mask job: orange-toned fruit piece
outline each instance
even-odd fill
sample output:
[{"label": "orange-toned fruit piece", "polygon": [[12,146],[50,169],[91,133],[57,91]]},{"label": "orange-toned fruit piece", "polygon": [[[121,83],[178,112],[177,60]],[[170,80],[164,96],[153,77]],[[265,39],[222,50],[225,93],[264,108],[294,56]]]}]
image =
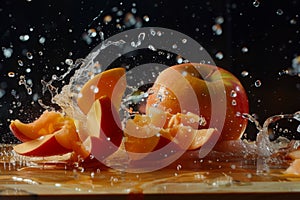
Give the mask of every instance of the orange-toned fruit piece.
[{"label": "orange-toned fruit piece", "polygon": [[[173,114],[190,112],[204,117],[207,123],[203,128],[208,128],[211,121],[212,104],[210,95],[214,95],[214,98],[219,101],[219,105],[214,105],[217,112],[221,111],[221,109],[217,108],[226,102],[226,113],[216,113],[221,117],[225,117],[225,121],[220,140],[235,140],[240,139],[247,125],[247,120],[238,115],[238,113],[248,113],[248,99],[246,93],[239,80],[234,75],[227,71],[218,67],[204,64],[185,63],[185,64],[176,65],[168,68],[161,72],[157,78],[152,88],[150,89],[151,93],[147,99],[146,112],[149,108],[154,106],[161,109],[169,112]],[[196,99],[199,106],[195,106],[190,102]],[[210,90],[214,92],[214,94],[210,94]],[[223,98],[225,93],[227,97]]]},{"label": "orange-toned fruit piece", "polygon": [[15,152],[16,152],[21,155],[28,156],[47,156],[60,155],[71,152],[72,151],[71,149],[67,149],[60,145],[57,141],[55,137],[55,134],[51,134],[49,135],[41,136],[41,138],[29,141],[19,144],[14,147]]},{"label": "orange-toned fruit piece", "polygon": [[61,121],[62,117],[61,113],[57,112],[53,112],[45,111],[38,119],[31,123],[26,124],[18,120],[13,120],[10,125],[10,128],[13,133],[20,141],[24,142],[39,138],[41,136],[47,135],[52,133],[58,129],[57,124]]},{"label": "orange-toned fruit piece", "polygon": [[77,100],[78,105],[84,114],[87,114],[95,100],[96,100],[103,96],[108,96],[111,100],[116,108],[119,108],[121,103],[122,97],[126,88],[126,84],[125,69],[123,68],[114,68],[103,72],[97,75],[87,82],[82,88],[79,96]]},{"label": "orange-toned fruit piece", "polygon": [[291,164],[284,172],[284,174],[289,175],[300,175],[300,159],[295,159]]},{"label": "orange-toned fruit piece", "polygon": [[56,155],[74,151],[77,155],[81,155],[83,157],[87,157],[89,153],[84,148],[76,131],[76,128],[73,119],[63,116],[61,113],[53,111],[45,111],[38,119],[31,123],[26,124],[21,122],[18,120],[12,121],[10,127],[14,135],[18,138],[23,139],[24,143],[15,146],[15,151],[20,154],[24,155],[39,156],[45,156]]},{"label": "orange-toned fruit piece", "polygon": [[86,129],[82,129],[80,133],[82,135],[81,138],[85,138],[83,142],[87,149],[98,158],[101,157],[105,158],[113,153],[118,149],[121,144],[123,136],[123,132],[120,117],[119,119],[119,114],[117,110],[111,100],[108,96],[103,96],[96,100],[93,104],[90,110],[87,115],[87,125],[88,125]]}]

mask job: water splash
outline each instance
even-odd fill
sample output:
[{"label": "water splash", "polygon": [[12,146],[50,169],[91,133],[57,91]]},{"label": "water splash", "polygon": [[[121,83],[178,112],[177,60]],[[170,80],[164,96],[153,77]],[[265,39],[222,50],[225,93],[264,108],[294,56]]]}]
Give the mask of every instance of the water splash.
[{"label": "water splash", "polygon": [[252,115],[245,113],[242,114],[242,118],[243,117],[247,119],[251,122],[255,124],[258,131],[259,131],[257,135],[256,142],[257,149],[256,151],[257,155],[256,162],[256,170],[257,174],[261,174],[268,173],[270,170],[269,163],[271,155],[277,152],[282,148],[287,147],[285,146],[290,146],[290,150],[297,149],[299,145],[299,143],[294,141],[290,141],[287,139],[279,145],[275,142],[271,142],[269,129],[271,124],[273,124],[278,121],[284,119],[289,119],[289,120],[293,119],[299,121],[300,121],[300,111],[299,111],[292,114],[285,114],[275,115],[270,117],[266,119],[262,127],[260,124]]}]

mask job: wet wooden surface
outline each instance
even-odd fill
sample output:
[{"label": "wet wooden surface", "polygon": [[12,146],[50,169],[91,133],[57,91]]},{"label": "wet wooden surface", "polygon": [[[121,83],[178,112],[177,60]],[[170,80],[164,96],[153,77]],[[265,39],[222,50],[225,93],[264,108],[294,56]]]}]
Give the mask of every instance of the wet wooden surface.
[{"label": "wet wooden surface", "polygon": [[280,199],[297,199],[300,195],[300,176],[289,176],[282,174],[288,165],[288,163],[282,163],[279,165],[272,165],[269,173],[256,174],[256,162],[255,158],[250,158],[244,159],[239,157],[229,160],[230,156],[220,157],[216,155],[202,159],[182,159],[175,162],[169,167],[149,173],[129,173],[103,168],[103,166],[83,167],[71,165],[63,161],[59,162],[41,159],[33,162],[27,167],[19,162],[11,163],[2,159],[0,166],[0,199],[82,199],[86,196],[90,199],[241,199],[263,199],[267,198]]}]

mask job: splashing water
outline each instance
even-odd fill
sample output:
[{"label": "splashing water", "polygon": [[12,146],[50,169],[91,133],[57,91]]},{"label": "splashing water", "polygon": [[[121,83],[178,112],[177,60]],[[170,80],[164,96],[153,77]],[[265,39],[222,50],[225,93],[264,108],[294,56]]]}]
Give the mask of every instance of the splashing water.
[{"label": "splashing water", "polygon": [[[258,131],[259,131],[257,135],[256,142],[257,149],[256,170],[257,174],[259,174],[268,173],[270,169],[268,164],[271,155],[279,151],[280,148],[287,146],[286,142],[290,142],[287,139],[285,143],[284,143],[280,145],[276,145],[276,142],[271,142],[270,140],[270,136],[269,129],[270,125],[282,119],[292,119],[296,120],[300,122],[300,111],[299,111],[292,114],[285,114],[275,115],[270,117],[266,119],[262,127],[260,124],[252,115],[245,113],[242,114],[242,117],[249,120],[250,122],[254,123]],[[295,149],[299,146],[294,144],[294,145],[290,148]],[[299,123],[298,128],[300,125]],[[292,142],[289,143],[293,143],[293,140]]]}]

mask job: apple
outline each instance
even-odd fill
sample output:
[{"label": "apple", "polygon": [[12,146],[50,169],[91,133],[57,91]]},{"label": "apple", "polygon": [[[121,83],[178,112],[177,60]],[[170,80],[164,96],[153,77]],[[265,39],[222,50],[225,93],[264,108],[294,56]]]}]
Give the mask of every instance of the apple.
[{"label": "apple", "polygon": [[[183,64],[177,65],[168,68],[161,72],[157,78],[152,88],[150,88],[146,106],[146,114],[152,106],[174,114],[183,112],[185,113],[189,112],[198,114],[204,118],[207,124],[198,128],[201,129],[214,128],[216,127],[209,127],[211,119],[212,105],[211,100],[210,91],[214,91],[214,98],[219,99],[219,105],[213,105],[218,107],[226,100],[226,109],[224,126],[222,130],[217,130],[221,132],[220,141],[225,140],[235,140],[240,139],[247,125],[247,120],[241,117],[240,113],[247,113],[249,112],[247,95],[241,83],[234,75],[222,68],[205,64],[187,63]],[[189,102],[196,100],[199,106],[195,106]],[[181,105],[185,105],[185,108],[181,108]],[[224,92],[226,99],[223,99]]]},{"label": "apple", "polygon": [[103,96],[95,101],[87,115],[87,127],[85,135],[87,136],[83,142],[84,145],[88,150],[91,153],[97,158],[102,160],[103,159],[117,151],[122,142],[123,136],[123,132],[120,118],[116,108],[112,103],[110,98],[107,96]]},{"label": "apple", "polygon": [[87,114],[91,108],[92,105],[95,101],[103,96],[108,96],[111,100],[115,107],[116,108],[120,108],[121,101],[127,84],[126,85],[125,68],[114,68],[109,70],[108,70],[98,74],[84,84],[79,93],[77,101],[79,107],[84,114]]},{"label": "apple", "polygon": [[23,123],[19,120],[15,120],[11,121],[10,128],[13,133],[20,141],[24,142],[39,138],[39,137],[53,133],[57,127],[55,127],[59,122],[59,121],[63,120],[63,116],[61,113],[57,112],[50,112],[46,110],[43,113],[38,119],[33,122],[29,123]]}]

